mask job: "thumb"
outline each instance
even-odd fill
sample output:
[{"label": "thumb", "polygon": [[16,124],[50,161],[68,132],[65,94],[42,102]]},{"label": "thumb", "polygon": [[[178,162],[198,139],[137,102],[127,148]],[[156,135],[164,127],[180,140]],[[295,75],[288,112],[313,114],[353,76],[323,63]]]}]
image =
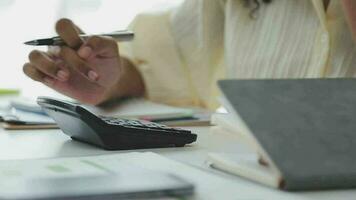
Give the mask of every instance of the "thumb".
[{"label": "thumb", "polygon": [[87,39],[79,49],[78,54],[81,58],[86,59],[97,56],[104,57],[104,58],[117,57],[118,55],[118,45],[116,41],[113,38],[101,36],[92,36]]}]

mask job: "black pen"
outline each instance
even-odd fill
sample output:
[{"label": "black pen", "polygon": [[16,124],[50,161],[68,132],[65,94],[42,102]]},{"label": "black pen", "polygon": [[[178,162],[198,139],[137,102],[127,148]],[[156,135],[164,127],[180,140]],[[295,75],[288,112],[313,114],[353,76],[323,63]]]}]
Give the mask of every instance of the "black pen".
[{"label": "black pen", "polygon": [[[125,31],[118,31],[110,33],[100,34],[96,35],[92,35],[80,34],[79,36],[83,39],[85,39],[92,36],[106,36],[111,37],[118,41],[129,41],[133,39],[134,35],[134,33],[133,32],[124,30]],[[28,41],[23,44],[29,45],[38,46],[61,46],[65,45],[65,43],[58,35],[57,37],[47,38],[40,39]]]}]

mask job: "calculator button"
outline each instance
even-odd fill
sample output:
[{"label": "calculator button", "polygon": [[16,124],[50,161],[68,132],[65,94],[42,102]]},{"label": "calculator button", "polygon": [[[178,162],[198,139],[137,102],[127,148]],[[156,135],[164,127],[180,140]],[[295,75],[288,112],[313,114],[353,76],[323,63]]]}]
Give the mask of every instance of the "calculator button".
[{"label": "calculator button", "polygon": [[121,119],[113,117],[110,117],[100,116],[102,120],[103,120],[107,123],[113,125],[123,126],[129,128],[138,128],[150,130],[158,130],[162,132],[181,133],[192,133],[189,131],[177,128],[172,128],[162,124],[146,121],[135,120],[125,119]]}]

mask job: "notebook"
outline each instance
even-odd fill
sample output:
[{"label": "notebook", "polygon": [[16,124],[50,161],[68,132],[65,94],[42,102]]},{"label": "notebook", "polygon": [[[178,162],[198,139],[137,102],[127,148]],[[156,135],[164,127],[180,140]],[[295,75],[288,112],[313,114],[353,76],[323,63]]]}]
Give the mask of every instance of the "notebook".
[{"label": "notebook", "polygon": [[[356,79],[292,79],[288,80],[223,80],[218,83],[223,95],[224,105],[231,114],[231,118],[238,127],[237,131],[249,142],[253,143],[258,156],[252,155],[210,154],[208,159],[213,167],[236,174],[269,186],[289,190],[309,190],[351,188],[356,188]],[[258,164],[259,157],[263,159],[268,165]],[[229,131],[235,126],[227,126]]]}]

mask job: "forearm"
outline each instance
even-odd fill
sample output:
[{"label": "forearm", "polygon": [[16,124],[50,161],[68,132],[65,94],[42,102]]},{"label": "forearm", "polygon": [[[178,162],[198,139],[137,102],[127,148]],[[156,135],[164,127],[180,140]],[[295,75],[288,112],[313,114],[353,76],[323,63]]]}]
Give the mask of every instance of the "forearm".
[{"label": "forearm", "polygon": [[355,42],[356,42],[356,1],[354,0],[341,0],[342,2],[343,7],[345,12],[346,19],[348,23],[353,37]]},{"label": "forearm", "polygon": [[128,97],[139,97],[144,95],[145,89],[143,81],[139,71],[136,68],[129,60],[123,57],[121,57],[122,71],[119,80],[116,85],[115,85],[107,91],[107,93],[101,102],[100,105],[104,104],[113,100]]}]

